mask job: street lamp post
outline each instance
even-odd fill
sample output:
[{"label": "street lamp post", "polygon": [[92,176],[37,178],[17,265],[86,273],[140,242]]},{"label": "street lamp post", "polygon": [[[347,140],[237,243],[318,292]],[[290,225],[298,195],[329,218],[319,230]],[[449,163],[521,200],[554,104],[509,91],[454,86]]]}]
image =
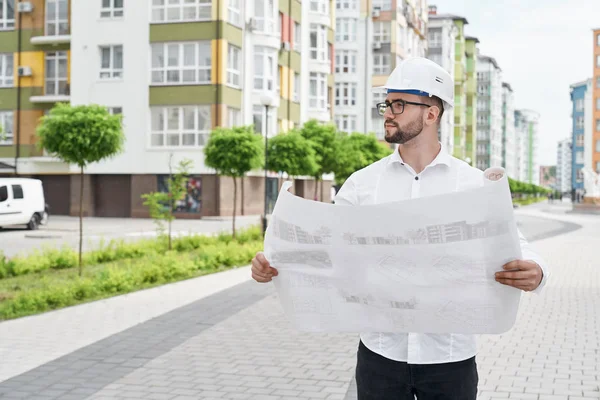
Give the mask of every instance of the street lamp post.
[{"label": "street lamp post", "polygon": [[268,117],[269,115],[269,107],[272,106],[274,100],[272,95],[270,93],[266,93],[261,96],[261,102],[265,109],[265,115],[264,134],[265,138],[264,169],[264,207],[262,224],[263,232],[263,236],[265,235],[267,227],[268,201],[267,174],[268,141],[269,121]]}]

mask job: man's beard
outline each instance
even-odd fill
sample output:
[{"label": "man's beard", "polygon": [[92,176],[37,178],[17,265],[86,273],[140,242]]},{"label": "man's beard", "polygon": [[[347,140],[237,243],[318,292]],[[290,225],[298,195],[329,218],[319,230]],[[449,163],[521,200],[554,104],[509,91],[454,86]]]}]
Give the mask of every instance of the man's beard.
[{"label": "man's beard", "polygon": [[384,125],[386,130],[385,138],[386,142],[394,144],[404,144],[418,136],[422,132],[423,128],[423,122],[421,117],[416,120],[411,122],[406,126],[401,129],[396,122],[392,120],[386,120],[385,124],[393,124],[395,128],[395,132],[392,133],[388,132],[388,129],[394,129],[394,128],[389,128]]}]

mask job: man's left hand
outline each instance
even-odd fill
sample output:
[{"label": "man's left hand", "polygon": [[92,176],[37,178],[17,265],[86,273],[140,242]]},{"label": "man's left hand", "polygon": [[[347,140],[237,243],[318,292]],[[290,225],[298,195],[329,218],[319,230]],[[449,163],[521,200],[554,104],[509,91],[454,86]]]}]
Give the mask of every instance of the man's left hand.
[{"label": "man's left hand", "polygon": [[540,284],[543,277],[543,272],[540,266],[532,260],[516,260],[503,265],[504,271],[495,273],[495,277],[497,282],[526,291],[534,291]]}]

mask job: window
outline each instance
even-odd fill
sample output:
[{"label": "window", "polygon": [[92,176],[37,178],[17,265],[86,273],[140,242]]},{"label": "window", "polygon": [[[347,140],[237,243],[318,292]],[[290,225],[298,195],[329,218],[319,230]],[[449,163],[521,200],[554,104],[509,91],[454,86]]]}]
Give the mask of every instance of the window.
[{"label": "window", "polygon": [[374,54],[374,62],[373,75],[388,75],[391,69],[390,60],[390,54]]},{"label": "window", "polygon": [[374,22],[373,25],[374,29],[374,33],[373,40],[376,42],[389,43],[391,40],[391,22]]},{"label": "window", "polygon": [[255,132],[264,135],[264,107],[263,107],[259,105],[254,105],[253,108],[253,120],[254,128]]},{"label": "window", "polygon": [[118,79],[123,78],[123,45],[113,45],[109,46],[100,46],[101,58],[100,79]]},{"label": "window", "polygon": [[577,172],[576,178],[577,182],[583,182],[584,177],[582,169],[578,169]]},{"label": "window", "polygon": [[212,10],[212,0],[152,0],[152,22],[156,23],[169,22],[205,21],[211,20]]},{"label": "window", "polygon": [[375,134],[378,139],[383,140],[385,137],[385,119],[381,116],[377,114],[378,115],[373,115],[371,119],[371,128],[372,130]]},{"label": "window", "polygon": [[310,49],[311,59],[323,62],[327,60],[327,31],[325,25],[310,24]]},{"label": "window", "polygon": [[600,67],[600,55],[597,55],[596,58],[596,67]]},{"label": "window", "polygon": [[600,110],[600,98],[597,98],[596,101],[596,110]]},{"label": "window", "polygon": [[0,202],[3,202],[7,200],[8,198],[8,191],[7,186],[0,186]]},{"label": "window", "polygon": [[335,119],[338,130],[349,133],[355,132],[356,130],[356,116],[352,115],[339,115],[335,117]]},{"label": "window", "polygon": [[240,9],[241,11],[240,4],[241,0],[229,0],[228,7],[228,21],[232,24],[237,26],[241,26],[241,14]]},{"label": "window", "polygon": [[114,115],[121,115],[122,113],[122,107],[108,107],[107,109],[109,113],[109,114]]},{"label": "window", "polygon": [[577,99],[575,103],[575,111],[580,112],[584,110],[584,99]]},{"label": "window", "polygon": [[294,21],[293,40],[294,40],[293,45],[294,50],[295,50],[300,53],[301,51],[301,26],[299,23],[295,22]]},{"label": "window", "polygon": [[58,52],[49,52],[45,54],[45,95],[68,95],[67,70],[67,51],[62,51]]},{"label": "window", "polygon": [[0,30],[7,30],[15,28],[15,12],[14,8],[15,4],[15,0],[0,0]]},{"label": "window", "polygon": [[227,84],[236,87],[241,87],[241,49],[230,44],[229,43],[228,52],[227,75]]},{"label": "window", "polygon": [[442,64],[442,55],[440,54],[430,54],[428,57],[430,60],[441,66]]},{"label": "window", "polygon": [[23,190],[21,185],[12,185],[13,199],[24,199],[24,197]]},{"label": "window", "polygon": [[110,18],[123,17],[124,13],[124,8],[123,4],[124,0],[102,0],[101,10],[100,15],[101,18]]},{"label": "window", "polygon": [[335,61],[335,73],[356,73],[357,56],[357,52],[353,50],[336,50]]},{"label": "window", "polygon": [[336,25],[335,40],[339,42],[356,41],[357,20],[354,18],[336,18]]},{"label": "window", "polygon": [[596,131],[600,131],[600,119],[596,119]]},{"label": "window", "polygon": [[14,57],[12,53],[5,53],[0,55],[0,87],[12,87],[14,84]]},{"label": "window", "polygon": [[255,18],[257,26],[256,30],[261,32],[268,33],[273,33],[275,30],[275,13],[276,9],[274,5],[274,0],[255,0]]},{"label": "window", "polygon": [[442,30],[440,29],[430,29],[428,33],[429,47],[442,47]]},{"label": "window", "polygon": [[335,83],[335,105],[342,106],[352,106],[356,105],[357,89],[357,83]]},{"label": "window", "polygon": [[596,164],[596,172],[599,173],[600,173],[600,162],[597,161]]},{"label": "window", "polygon": [[277,67],[276,84],[276,94],[277,96],[281,96],[281,83],[282,67],[280,66]]},{"label": "window", "polygon": [[329,0],[310,0],[310,11],[313,12],[324,14],[329,14]]},{"label": "window", "polygon": [[584,135],[579,134],[581,135],[576,135],[576,147],[583,147],[584,145]]},{"label": "window", "polygon": [[600,140],[596,140],[595,150],[596,152],[600,152]]},{"label": "window", "polygon": [[600,75],[598,78],[597,76],[596,84],[596,88],[600,88]]},{"label": "window", "polygon": [[336,9],[341,10],[355,10],[357,1],[355,0],[337,0],[336,3]]},{"label": "window", "polygon": [[576,118],[576,129],[584,129],[584,116],[579,116],[577,117]]},{"label": "window", "polygon": [[385,101],[387,94],[385,91],[376,91],[378,92],[373,92],[373,107],[377,104]]},{"label": "window", "polygon": [[46,35],[50,36],[63,35],[69,34],[68,17],[68,0],[46,0]]},{"label": "window", "polygon": [[205,145],[208,139],[211,129],[211,111],[210,106],[184,106],[176,107],[151,107],[151,147],[200,147]]},{"label": "window", "polygon": [[229,107],[227,113],[228,111],[228,126],[231,127],[241,126],[242,124],[241,115],[241,111],[238,109],[233,108]]},{"label": "window", "polygon": [[600,34],[598,34],[597,37],[597,46],[600,46]]},{"label": "window", "polygon": [[206,41],[201,42],[167,43],[156,43],[151,45],[152,61],[152,84],[207,84],[211,83],[211,51],[210,42]]},{"label": "window", "polygon": [[13,111],[0,111],[0,126],[1,130],[0,135],[0,144],[13,144]]},{"label": "window", "polygon": [[577,151],[575,154],[575,163],[578,164],[584,164],[584,155],[583,151]]},{"label": "window", "polygon": [[255,69],[254,74],[254,89],[271,91],[275,90],[275,82],[276,54],[275,50],[261,46],[255,46],[254,51],[254,65]]},{"label": "window", "polygon": [[373,9],[377,8],[382,11],[388,11],[392,9],[392,1],[390,0],[373,0]]},{"label": "window", "polygon": [[295,102],[299,102],[300,100],[300,91],[301,87],[300,74],[298,73],[294,73],[293,94],[293,101]]},{"label": "window", "polygon": [[323,73],[318,73],[310,72],[309,97],[309,107],[315,109],[327,109],[327,75]]}]

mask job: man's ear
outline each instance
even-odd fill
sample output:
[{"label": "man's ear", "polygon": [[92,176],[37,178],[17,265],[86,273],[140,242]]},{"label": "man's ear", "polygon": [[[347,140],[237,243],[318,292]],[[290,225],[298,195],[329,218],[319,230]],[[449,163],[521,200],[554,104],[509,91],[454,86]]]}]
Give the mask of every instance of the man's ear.
[{"label": "man's ear", "polygon": [[437,123],[439,115],[441,111],[438,106],[433,106],[429,107],[427,112],[425,115],[425,124],[428,125],[432,125],[436,123]]}]

